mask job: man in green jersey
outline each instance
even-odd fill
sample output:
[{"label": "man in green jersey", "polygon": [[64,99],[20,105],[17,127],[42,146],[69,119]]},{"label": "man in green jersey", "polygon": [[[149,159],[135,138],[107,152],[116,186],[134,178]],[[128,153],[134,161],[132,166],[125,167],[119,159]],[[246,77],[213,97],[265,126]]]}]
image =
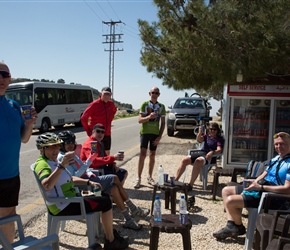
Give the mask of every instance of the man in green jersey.
[{"label": "man in green jersey", "polygon": [[166,113],[165,106],[157,101],[160,94],[159,88],[154,87],[149,91],[150,100],[142,103],[140,110],[138,122],[142,125],[140,131],[140,153],[138,165],[138,177],[135,183],[134,188],[141,188],[141,177],[144,166],[144,162],[146,157],[148,145],[149,143],[149,164],[148,175],[147,180],[148,184],[154,185],[155,181],[153,180],[152,175],[154,167],[156,150],[159,143],[161,139],[165,126],[165,117]]}]

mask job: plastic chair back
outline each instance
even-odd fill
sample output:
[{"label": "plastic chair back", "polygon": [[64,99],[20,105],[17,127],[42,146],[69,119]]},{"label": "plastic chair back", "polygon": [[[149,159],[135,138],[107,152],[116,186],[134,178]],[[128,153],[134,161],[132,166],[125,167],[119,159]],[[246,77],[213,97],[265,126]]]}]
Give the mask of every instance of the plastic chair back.
[{"label": "plastic chair back", "polygon": [[70,220],[81,220],[86,219],[88,239],[89,245],[95,244],[97,236],[99,237],[101,230],[100,213],[98,212],[90,213],[86,213],[83,197],[58,197],[52,198],[47,196],[45,191],[37,175],[34,170],[34,163],[30,167],[33,172],[35,178],[44,201],[57,202],[71,202],[80,204],[81,211],[81,215],[68,215],[58,216],[52,215],[47,207],[47,211],[48,217],[47,222],[48,220],[47,229],[47,234],[59,234],[60,222]]}]

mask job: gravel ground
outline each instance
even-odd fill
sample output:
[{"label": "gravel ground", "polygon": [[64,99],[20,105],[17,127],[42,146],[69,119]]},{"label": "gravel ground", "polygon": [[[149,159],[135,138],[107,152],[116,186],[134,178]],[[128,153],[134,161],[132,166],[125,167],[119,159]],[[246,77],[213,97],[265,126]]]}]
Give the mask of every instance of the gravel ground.
[{"label": "gravel ground", "polygon": [[[192,249],[207,249],[216,250],[225,249],[242,250],[244,246],[245,235],[241,236],[236,239],[228,239],[224,241],[217,241],[211,234],[225,226],[226,220],[226,214],[224,213],[222,200],[220,196],[222,187],[229,181],[230,177],[219,177],[220,184],[217,194],[217,200],[213,202],[211,194],[213,175],[210,170],[208,180],[208,190],[203,191],[201,183],[198,178],[193,189],[188,196],[195,195],[196,199],[196,207],[195,212],[190,214],[189,218],[191,219],[193,225],[191,231],[191,235]],[[157,166],[161,164],[170,176],[174,174],[179,163],[186,153],[188,149],[192,147],[192,140],[186,138],[181,136],[177,137],[168,137],[166,134],[158,147],[153,178],[157,179]],[[123,163],[123,167],[127,169],[129,174],[125,184],[125,188],[133,202],[140,207],[151,208],[152,191],[152,187],[145,182],[147,176],[148,166],[148,156],[146,159],[143,174],[142,188],[135,190],[133,187],[137,171],[138,155],[128,161]],[[139,221],[143,226],[142,231],[135,231],[122,228],[122,216],[115,204],[113,209],[114,217],[114,227],[124,235],[130,236],[130,245],[128,249],[137,249],[149,249],[150,228],[149,224],[150,216]],[[65,231],[59,233],[60,241],[60,249],[86,249],[88,243],[86,235],[86,225],[84,222],[70,221],[66,223]],[[26,235],[33,235],[37,237],[42,237],[46,235],[47,215],[46,212],[28,223],[25,230]],[[160,233],[159,240],[159,250],[171,249],[183,249],[181,234],[172,234]],[[247,213],[244,209],[243,223],[247,227]],[[162,200],[162,213],[170,213],[170,210],[164,210],[164,199]],[[189,176],[187,175],[185,183],[189,181]],[[98,243],[103,244],[101,236]],[[164,198],[163,193],[159,195]],[[180,194],[176,194],[178,199]]]}]

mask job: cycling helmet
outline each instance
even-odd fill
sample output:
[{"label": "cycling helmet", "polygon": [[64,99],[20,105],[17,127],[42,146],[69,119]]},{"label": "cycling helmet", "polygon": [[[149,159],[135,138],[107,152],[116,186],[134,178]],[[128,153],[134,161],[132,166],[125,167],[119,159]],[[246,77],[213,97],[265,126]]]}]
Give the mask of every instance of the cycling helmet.
[{"label": "cycling helmet", "polygon": [[73,132],[72,132],[68,130],[67,131],[63,131],[58,134],[58,137],[65,143],[75,143],[76,139],[76,137]]},{"label": "cycling helmet", "polygon": [[54,133],[46,132],[48,133],[40,134],[36,140],[36,145],[38,149],[40,149],[44,147],[50,146],[63,143],[63,141]]}]

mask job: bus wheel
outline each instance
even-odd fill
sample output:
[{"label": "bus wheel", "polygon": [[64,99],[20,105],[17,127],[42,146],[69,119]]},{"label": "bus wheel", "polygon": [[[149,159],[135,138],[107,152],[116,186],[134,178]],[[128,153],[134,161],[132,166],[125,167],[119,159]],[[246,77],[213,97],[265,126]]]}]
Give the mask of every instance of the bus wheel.
[{"label": "bus wheel", "polygon": [[50,123],[48,119],[46,118],[45,117],[42,121],[42,123],[40,129],[39,129],[41,133],[43,133],[48,132],[48,131],[50,127]]}]

